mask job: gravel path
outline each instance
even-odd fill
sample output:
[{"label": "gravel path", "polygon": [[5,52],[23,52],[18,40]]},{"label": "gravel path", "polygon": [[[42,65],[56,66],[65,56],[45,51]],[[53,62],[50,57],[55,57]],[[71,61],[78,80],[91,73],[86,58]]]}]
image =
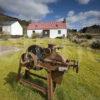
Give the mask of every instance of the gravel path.
[{"label": "gravel path", "polygon": [[19,48],[12,46],[0,46],[0,56],[6,54],[13,52],[16,52],[20,50]]}]

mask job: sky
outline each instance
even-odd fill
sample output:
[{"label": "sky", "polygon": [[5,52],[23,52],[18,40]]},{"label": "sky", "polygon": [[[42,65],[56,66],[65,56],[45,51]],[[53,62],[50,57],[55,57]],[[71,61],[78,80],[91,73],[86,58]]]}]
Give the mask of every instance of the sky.
[{"label": "sky", "polygon": [[67,27],[73,29],[78,29],[78,30],[84,27],[93,25],[95,24],[100,25],[100,0],[0,0],[0,7],[1,11],[4,11],[6,15],[12,16],[23,20],[41,21],[61,21],[65,18],[67,23]]}]

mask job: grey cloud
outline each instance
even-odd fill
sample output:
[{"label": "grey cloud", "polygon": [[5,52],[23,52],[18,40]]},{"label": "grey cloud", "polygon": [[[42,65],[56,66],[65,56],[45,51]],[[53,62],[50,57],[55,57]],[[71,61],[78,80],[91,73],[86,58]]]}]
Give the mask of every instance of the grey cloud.
[{"label": "grey cloud", "polygon": [[[77,14],[73,11],[70,11],[68,12],[66,20],[67,20],[69,24],[69,29],[71,27],[72,29],[73,25],[75,26],[79,25],[79,27],[81,27],[90,26],[96,24],[100,25],[100,11],[94,11],[90,10],[92,11],[81,12]],[[69,15],[70,15],[70,16],[69,17]]]},{"label": "grey cloud", "polygon": [[81,4],[88,4],[90,1],[91,0],[76,0]]},{"label": "grey cloud", "polygon": [[28,19],[35,20],[41,20],[39,19],[43,18],[48,14],[52,12],[49,8],[48,5],[49,3],[53,3],[57,1],[55,0],[15,0],[17,1],[13,0],[0,0],[0,7],[1,7],[12,15],[16,17],[18,17],[22,19],[26,19],[30,20]]}]

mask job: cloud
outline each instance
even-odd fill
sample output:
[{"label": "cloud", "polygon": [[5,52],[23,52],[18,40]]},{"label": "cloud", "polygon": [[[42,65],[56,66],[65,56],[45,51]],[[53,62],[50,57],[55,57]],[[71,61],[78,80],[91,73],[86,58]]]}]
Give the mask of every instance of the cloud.
[{"label": "cloud", "polygon": [[68,14],[69,17],[74,15],[74,11],[69,11]]},{"label": "cloud", "polygon": [[0,14],[5,13],[4,8],[3,10],[0,6]]},{"label": "cloud", "polygon": [[81,4],[88,4],[90,1],[91,0],[76,0]]},{"label": "cloud", "polygon": [[52,13],[52,11],[53,10],[49,9],[48,4],[56,2],[56,0],[0,0],[0,7],[4,9],[7,13],[15,17],[17,17],[22,19],[31,20],[29,19],[34,20],[39,20],[45,17],[47,14]]},{"label": "cloud", "polygon": [[76,13],[73,11],[69,11],[67,15],[67,18],[66,19],[68,23],[68,27],[71,28],[78,28],[79,29],[83,27],[90,26],[96,24],[100,25],[100,11],[94,11],[90,10],[92,11],[80,12],[81,13]]}]

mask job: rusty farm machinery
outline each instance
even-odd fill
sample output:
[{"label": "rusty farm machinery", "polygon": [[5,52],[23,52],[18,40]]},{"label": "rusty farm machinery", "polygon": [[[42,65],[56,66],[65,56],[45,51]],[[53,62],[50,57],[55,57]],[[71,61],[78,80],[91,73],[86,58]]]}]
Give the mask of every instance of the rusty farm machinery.
[{"label": "rusty farm machinery", "polygon": [[[17,79],[20,83],[24,84],[29,85],[33,88],[43,93],[43,94],[47,94],[48,98],[48,100],[52,100],[53,99],[53,95],[57,84],[61,84],[63,77],[64,73],[71,67],[76,70],[76,73],[78,73],[79,68],[78,61],[74,60],[67,60],[69,59],[65,60],[57,51],[57,49],[61,49],[61,47],[58,47],[52,44],[48,44],[48,47],[47,48],[43,48],[37,45],[33,45],[29,47],[28,46],[27,52],[22,54],[20,59],[18,72]],[[35,77],[37,77],[47,81],[47,87],[44,87],[37,84],[33,82],[28,81],[27,78],[31,75]],[[40,70],[44,69],[48,72],[47,73],[46,77],[42,76],[36,74],[31,72],[30,70],[32,70],[32,69],[37,71]],[[24,79],[23,76],[21,75],[21,71],[23,67],[25,68]]]}]

